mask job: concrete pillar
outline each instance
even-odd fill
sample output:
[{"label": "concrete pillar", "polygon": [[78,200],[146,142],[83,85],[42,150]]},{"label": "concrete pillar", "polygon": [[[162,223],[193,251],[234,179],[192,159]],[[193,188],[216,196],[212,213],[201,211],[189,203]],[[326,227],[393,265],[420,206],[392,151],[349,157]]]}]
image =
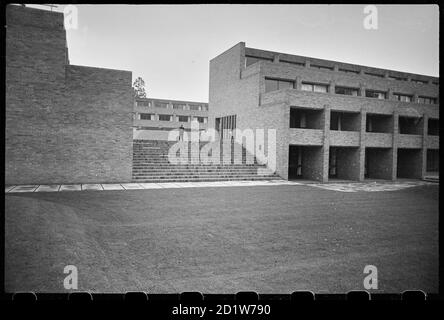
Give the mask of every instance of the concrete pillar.
[{"label": "concrete pillar", "polygon": [[360,118],[360,136],[359,157],[359,175],[358,180],[362,182],[365,178],[365,145],[366,123],[366,111],[362,108],[361,107]]},{"label": "concrete pillar", "polygon": [[275,56],[274,54],[273,61],[275,63],[279,63],[280,56],[281,55],[277,54]]},{"label": "concrete pillar", "polygon": [[329,86],[329,93],[335,93],[335,81],[330,81]]},{"label": "concrete pillar", "polygon": [[361,84],[360,83],[360,88],[359,92],[360,96],[365,97],[365,92],[366,88],[365,85]]},{"label": "concrete pillar", "polygon": [[321,155],[322,167],[322,172],[321,181],[324,182],[328,182],[329,164],[329,150],[330,144],[329,146],[330,126],[330,107],[329,105],[325,105],[322,117],[322,126],[324,134],[323,135],[323,143]]},{"label": "concrete pillar", "polygon": [[302,86],[302,78],[299,76],[297,76],[295,80],[295,87],[297,90],[301,90]]},{"label": "concrete pillar", "polygon": [[310,67],[310,62],[307,58],[307,60],[305,60],[305,67],[308,68]]},{"label": "concrete pillar", "polygon": [[399,125],[399,116],[396,110],[393,113],[393,121],[392,142],[392,161],[391,176],[391,180],[396,180],[397,174],[397,161],[398,145]]},{"label": "concrete pillar", "polygon": [[387,91],[387,99],[390,100],[395,100],[393,95],[393,91],[390,87]]},{"label": "concrete pillar", "polygon": [[427,114],[423,114],[422,142],[421,159],[421,179],[424,179],[425,176],[427,171],[427,149],[428,129],[428,122],[429,118]]}]

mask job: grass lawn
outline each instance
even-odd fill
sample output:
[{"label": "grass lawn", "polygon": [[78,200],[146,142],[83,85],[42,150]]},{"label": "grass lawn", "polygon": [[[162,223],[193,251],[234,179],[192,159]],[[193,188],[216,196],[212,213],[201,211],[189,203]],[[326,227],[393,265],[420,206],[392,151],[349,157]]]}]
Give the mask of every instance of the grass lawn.
[{"label": "grass lawn", "polygon": [[378,292],[397,292],[409,289],[421,289],[427,292],[438,292],[438,185],[414,187],[396,191],[343,193],[304,185],[292,186],[277,186],[162,189],[143,190],[5,194],[5,287],[7,291],[63,292],[64,265],[76,265],[79,272],[79,290],[103,292],[145,291],[149,293],[168,293],[188,291],[200,291],[206,293],[232,293],[245,290],[252,290],[262,293],[290,293],[296,290],[312,290],[318,293],[336,293],[363,289],[364,267],[370,264],[378,268]]}]

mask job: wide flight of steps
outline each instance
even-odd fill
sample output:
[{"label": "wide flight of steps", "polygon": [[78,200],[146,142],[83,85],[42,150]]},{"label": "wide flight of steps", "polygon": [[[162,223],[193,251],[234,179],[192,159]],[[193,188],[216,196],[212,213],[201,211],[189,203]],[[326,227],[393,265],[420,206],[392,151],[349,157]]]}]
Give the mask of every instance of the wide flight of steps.
[{"label": "wide flight of steps", "polygon": [[[241,180],[269,180],[280,179],[280,177],[266,169],[266,165],[259,165],[255,160],[253,164],[246,164],[246,152],[245,148],[234,148],[234,143],[231,144],[230,163],[222,162],[219,164],[204,164],[200,163],[192,164],[173,164],[168,161],[168,152],[170,148],[175,142],[148,140],[133,140],[133,167],[132,178],[134,182],[175,182],[198,181],[218,181]],[[192,148],[189,143],[188,159],[199,159],[199,153],[192,153]],[[234,158],[243,160],[240,164],[235,164]],[[223,159],[223,152],[221,152],[220,158]],[[201,147],[205,144],[201,144],[200,149]]]}]

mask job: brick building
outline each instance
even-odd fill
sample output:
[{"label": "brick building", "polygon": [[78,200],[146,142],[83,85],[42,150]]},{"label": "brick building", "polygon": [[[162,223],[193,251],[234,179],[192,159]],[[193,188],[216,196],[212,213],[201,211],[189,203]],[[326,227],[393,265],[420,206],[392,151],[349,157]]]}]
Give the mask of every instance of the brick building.
[{"label": "brick building", "polygon": [[208,119],[208,103],[184,101],[157,99],[149,98],[145,99],[141,98],[136,98],[134,102],[134,117],[133,138],[139,140],[168,140],[168,135],[171,130],[183,126],[185,132],[189,132],[191,127],[191,122],[196,120],[199,124],[199,129],[203,130],[207,129]]},{"label": "brick building", "polygon": [[223,136],[232,129],[276,129],[277,141],[277,174],[286,179],[300,178],[316,180],[325,182],[332,178],[361,181],[366,178],[394,180],[400,178],[422,178],[429,172],[437,172],[439,165],[439,82],[438,78],[312,58],[248,48],[242,41],[210,61],[209,126],[215,126]]},{"label": "brick building", "polygon": [[9,4],[6,11],[6,63],[5,184],[29,184],[131,181],[132,161],[132,121],[133,103],[131,83],[132,74],[128,71],[114,70],[73,65],[69,63],[63,13],[24,7]]}]

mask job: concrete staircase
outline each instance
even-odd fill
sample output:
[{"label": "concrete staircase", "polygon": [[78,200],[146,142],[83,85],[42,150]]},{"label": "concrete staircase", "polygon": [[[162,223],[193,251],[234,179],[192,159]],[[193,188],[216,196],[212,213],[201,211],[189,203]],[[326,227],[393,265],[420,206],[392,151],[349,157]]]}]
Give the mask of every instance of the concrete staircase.
[{"label": "concrete staircase", "polygon": [[[224,156],[222,150],[220,155],[221,159],[220,164],[212,164],[192,163],[191,159],[199,160],[199,153],[192,153],[192,149],[190,143],[188,149],[188,164],[173,164],[169,162],[168,155],[169,148],[176,142],[149,140],[133,140],[133,167],[132,178],[134,182],[174,182],[197,181],[219,181],[242,180],[269,180],[280,179],[280,177],[267,169],[265,165],[259,165],[255,158],[253,164],[246,164],[246,152],[245,148],[236,148],[231,143],[231,151],[229,163],[223,162]],[[238,159],[240,161],[236,165],[234,159]],[[201,143],[199,149],[205,144]]]}]

